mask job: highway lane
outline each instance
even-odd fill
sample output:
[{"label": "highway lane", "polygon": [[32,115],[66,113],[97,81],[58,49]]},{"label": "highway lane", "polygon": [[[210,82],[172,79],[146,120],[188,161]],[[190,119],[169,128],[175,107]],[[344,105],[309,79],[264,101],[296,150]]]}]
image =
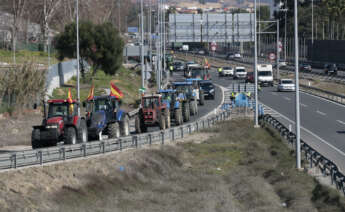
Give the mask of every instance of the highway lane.
[{"label": "highway lane", "polygon": [[[316,150],[335,163],[341,171],[345,172],[345,106],[340,104],[336,103],[308,94],[302,92],[300,93],[301,127],[301,138]],[[295,118],[295,92],[277,92],[277,87],[264,87],[260,93],[259,91],[259,101],[276,111],[278,116],[277,118],[287,126],[291,125],[293,133],[295,130],[294,122]],[[222,78],[218,77],[215,68],[211,73],[214,82],[225,87],[232,83],[238,83],[238,81],[231,78]]]}]

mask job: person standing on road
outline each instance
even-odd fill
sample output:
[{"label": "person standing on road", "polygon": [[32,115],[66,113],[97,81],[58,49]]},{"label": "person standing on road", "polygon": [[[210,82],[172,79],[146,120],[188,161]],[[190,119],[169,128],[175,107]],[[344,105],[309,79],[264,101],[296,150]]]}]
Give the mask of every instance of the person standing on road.
[{"label": "person standing on road", "polygon": [[219,67],[218,70],[218,75],[221,76],[223,70],[222,67]]}]

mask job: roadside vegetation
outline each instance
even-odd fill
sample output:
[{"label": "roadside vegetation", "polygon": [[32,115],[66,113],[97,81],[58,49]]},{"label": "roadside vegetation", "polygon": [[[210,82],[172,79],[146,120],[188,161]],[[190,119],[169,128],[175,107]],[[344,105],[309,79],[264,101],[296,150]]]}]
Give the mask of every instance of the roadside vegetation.
[{"label": "roadside vegetation", "polygon": [[[48,54],[47,52],[39,51],[20,50],[18,50],[20,51],[16,51],[16,64],[21,64],[28,63],[28,61],[32,61],[32,63],[39,64],[41,64],[45,66],[48,66]],[[13,63],[13,53],[12,51],[0,49],[0,63],[14,64]],[[51,55],[51,64],[55,64],[59,62],[58,61],[55,57],[53,53]]]},{"label": "roadside vegetation", "polygon": [[[105,74],[102,70],[97,71],[94,75],[90,72],[86,73],[84,78],[80,78],[80,95],[81,101],[85,101],[93,84],[95,87],[95,95],[102,95],[106,94],[106,89],[110,89],[110,82],[113,82],[124,94],[122,101],[125,105],[134,106],[134,105],[139,97],[140,80],[140,76],[134,70],[130,70],[122,67],[113,75],[109,75]],[[69,87],[64,87],[62,88],[57,88],[53,90],[52,98],[61,99],[66,99]],[[70,86],[76,87],[76,77],[74,77],[66,84]],[[77,97],[76,93],[76,89],[71,89],[73,99]]]},{"label": "roadside vegetation", "polygon": [[345,205],[344,198],[336,191],[320,184],[305,172],[297,171],[295,167],[294,154],[281,140],[277,134],[268,128],[254,129],[252,121],[246,120],[232,120],[218,125],[214,128],[186,137],[187,141],[171,145],[162,146],[156,145],[149,149],[131,150],[88,159],[74,161],[48,166],[26,169],[0,174],[0,198],[0,211],[7,211],[24,209],[28,210],[49,211],[194,211],[200,212],[219,211],[246,211],[275,211],[332,212],[345,211]]}]

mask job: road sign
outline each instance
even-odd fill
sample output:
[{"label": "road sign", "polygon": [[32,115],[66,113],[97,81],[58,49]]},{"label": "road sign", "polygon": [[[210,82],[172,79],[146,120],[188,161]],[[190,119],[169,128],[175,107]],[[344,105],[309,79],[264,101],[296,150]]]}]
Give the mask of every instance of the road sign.
[{"label": "road sign", "polygon": [[211,44],[211,49],[212,51],[216,51],[217,45],[217,44],[214,40]]},{"label": "road sign", "polygon": [[270,61],[271,60],[275,60],[276,57],[274,53],[270,53],[269,56]]},{"label": "road sign", "polygon": [[282,52],[283,46],[282,47],[282,42],[280,40],[278,43],[278,52]]}]

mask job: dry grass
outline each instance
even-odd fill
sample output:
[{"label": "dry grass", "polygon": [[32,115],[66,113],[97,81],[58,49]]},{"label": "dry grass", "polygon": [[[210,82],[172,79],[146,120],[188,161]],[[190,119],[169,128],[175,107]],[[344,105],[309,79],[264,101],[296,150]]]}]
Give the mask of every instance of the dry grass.
[{"label": "dry grass", "polygon": [[161,147],[157,146],[151,149],[131,150],[116,154],[111,154],[91,159],[73,161],[49,166],[26,169],[0,174],[0,211],[26,210],[31,211],[162,211],[178,211],[199,212],[222,211],[226,212],[249,211],[304,211],[344,211],[344,200],[336,192],[318,184],[307,173],[295,171],[293,154],[278,137],[274,132],[267,129],[253,129],[251,120],[235,120],[218,125],[215,129],[208,130],[213,133],[204,132],[200,135],[196,134],[186,142]]}]

